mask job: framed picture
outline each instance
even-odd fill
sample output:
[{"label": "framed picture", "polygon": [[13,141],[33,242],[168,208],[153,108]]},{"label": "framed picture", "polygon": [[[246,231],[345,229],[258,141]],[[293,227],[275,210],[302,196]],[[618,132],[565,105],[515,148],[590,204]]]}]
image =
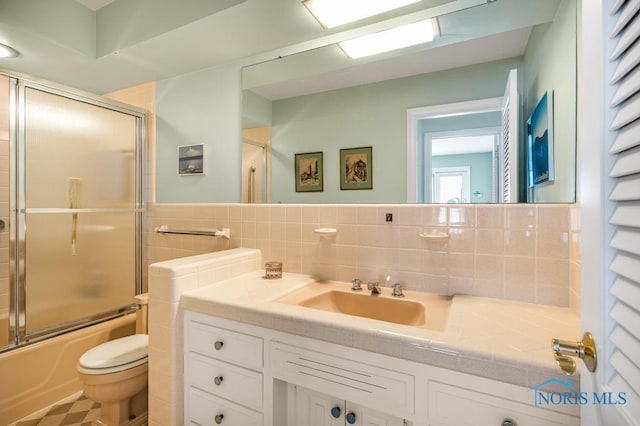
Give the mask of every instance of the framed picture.
[{"label": "framed picture", "polygon": [[528,187],[534,187],[554,180],[554,155],[553,132],[553,92],[545,92],[527,122],[527,153],[528,157],[527,162],[527,177]]},{"label": "framed picture", "polygon": [[373,189],[372,180],[373,176],[372,169],[372,147],[362,147],[358,148],[340,149],[340,190],[352,190]]},{"label": "framed picture", "polygon": [[197,144],[191,145],[178,146],[178,176],[185,176],[204,175],[204,144]]},{"label": "framed picture", "polygon": [[296,192],[323,192],[323,152],[314,152],[312,153],[299,153],[295,154],[295,188]]}]

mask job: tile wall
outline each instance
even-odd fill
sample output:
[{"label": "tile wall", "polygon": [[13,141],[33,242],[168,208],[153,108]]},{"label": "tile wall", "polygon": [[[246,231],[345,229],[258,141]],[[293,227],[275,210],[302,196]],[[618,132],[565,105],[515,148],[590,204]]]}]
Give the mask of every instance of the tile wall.
[{"label": "tile wall", "polygon": [[[147,266],[154,262],[239,247],[261,249],[264,259],[283,260],[285,270],[314,274],[320,277],[348,281],[356,277],[366,280],[381,280],[389,274],[392,280],[401,280],[409,289],[447,294],[464,293],[536,303],[580,308],[580,244],[579,205],[492,205],[462,206],[372,205],[265,205],[231,204],[154,204],[154,163],[149,161],[146,168],[146,199],[152,201],[147,208],[143,277],[146,283]],[[148,110],[148,159],[155,159],[155,84],[149,83],[105,95]],[[161,235],[152,231],[162,225],[178,228],[231,228],[232,240],[197,236]],[[433,231],[447,231],[452,237],[444,244],[424,242],[418,234]],[[322,239],[312,232],[319,226],[338,228],[336,239]],[[386,213],[393,213],[393,222],[386,223]]]},{"label": "tile wall", "polygon": [[581,307],[581,283],[581,235],[580,212],[580,208],[579,204],[574,204],[570,206],[570,262],[569,266],[570,270],[570,307],[579,314]]},{"label": "tile wall", "polygon": [[[357,276],[364,281],[383,280],[387,275],[404,283],[408,289],[443,294],[461,293],[567,307],[579,304],[579,226],[576,222],[579,210],[568,205],[474,205],[456,206],[432,205],[302,205],[198,204],[157,204],[149,206],[146,223],[146,265],[160,261],[238,247],[261,249],[264,260],[282,260],[286,271],[314,274],[320,278],[350,281]],[[153,229],[162,225],[183,229],[231,227],[231,240],[210,237],[156,234]],[[447,243],[424,242],[418,235],[424,232],[447,232],[452,236]],[[334,227],[339,231],[334,238],[322,238],[312,231],[319,227]],[[386,222],[387,213],[393,214],[393,222]]]},{"label": "tile wall", "polygon": [[153,282],[149,294],[149,425],[156,426],[171,424],[182,424],[183,408],[183,314],[180,304],[180,297],[183,292],[212,284],[219,281],[256,270],[260,267],[261,259],[260,252],[255,250],[238,249],[231,253],[214,253],[204,254],[184,261],[177,259],[156,263],[148,271]]}]

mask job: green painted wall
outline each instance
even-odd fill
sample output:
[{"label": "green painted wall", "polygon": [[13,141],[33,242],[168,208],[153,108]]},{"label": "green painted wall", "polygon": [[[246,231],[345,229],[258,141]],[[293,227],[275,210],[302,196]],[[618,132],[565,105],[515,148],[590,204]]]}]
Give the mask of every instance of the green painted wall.
[{"label": "green painted wall", "polygon": [[[240,133],[241,129],[241,93],[240,70],[237,65],[206,70],[158,82],[156,88],[156,170],[156,202],[239,202],[241,191],[240,171],[241,159]],[[204,161],[205,175],[195,176],[177,176],[177,147],[181,145],[201,144],[205,145]]]},{"label": "green painted wall", "polygon": [[[520,65],[516,58],[444,71],[283,100],[273,102],[273,168],[273,201],[285,203],[312,203],[323,202],[346,203],[400,203],[406,201],[406,112],[407,108],[442,104],[502,96],[509,70]],[[339,149],[344,148],[373,146],[373,189],[341,191],[339,185]],[[324,151],[324,192],[308,193],[295,193],[293,167],[294,153]]]},{"label": "green painted wall", "polygon": [[555,181],[527,191],[527,201],[542,202],[573,202],[575,198],[576,170],[576,104],[577,88],[576,84],[577,62],[576,49],[577,39],[576,0],[563,0],[558,9],[554,23],[534,27],[524,58],[524,97],[525,101],[523,123],[528,118],[546,90],[554,93],[554,125]]}]

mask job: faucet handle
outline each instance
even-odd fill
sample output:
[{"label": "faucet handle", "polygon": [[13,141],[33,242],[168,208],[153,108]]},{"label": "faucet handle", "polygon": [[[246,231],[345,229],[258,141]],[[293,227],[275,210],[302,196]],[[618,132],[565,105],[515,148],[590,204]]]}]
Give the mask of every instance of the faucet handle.
[{"label": "faucet handle", "polygon": [[358,278],[356,278],[352,280],[352,286],[351,290],[354,291],[362,291],[361,282],[362,281]]},{"label": "faucet handle", "polygon": [[398,282],[396,282],[393,286],[392,296],[397,297],[399,298],[404,297],[402,284]]}]

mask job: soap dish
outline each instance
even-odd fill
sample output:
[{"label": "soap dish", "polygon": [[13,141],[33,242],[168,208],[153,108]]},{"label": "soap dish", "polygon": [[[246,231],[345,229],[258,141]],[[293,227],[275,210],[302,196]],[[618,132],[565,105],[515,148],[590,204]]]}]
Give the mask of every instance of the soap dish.
[{"label": "soap dish", "polygon": [[315,230],[314,228],[314,233],[318,234],[322,237],[328,237],[333,236],[337,234],[337,229],[335,228],[316,228]]},{"label": "soap dish", "polygon": [[445,242],[449,240],[450,238],[450,234],[448,233],[420,233],[419,236],[424,240],[430,242]]}]

